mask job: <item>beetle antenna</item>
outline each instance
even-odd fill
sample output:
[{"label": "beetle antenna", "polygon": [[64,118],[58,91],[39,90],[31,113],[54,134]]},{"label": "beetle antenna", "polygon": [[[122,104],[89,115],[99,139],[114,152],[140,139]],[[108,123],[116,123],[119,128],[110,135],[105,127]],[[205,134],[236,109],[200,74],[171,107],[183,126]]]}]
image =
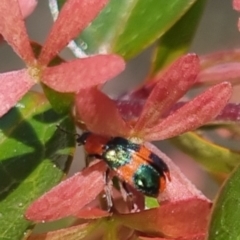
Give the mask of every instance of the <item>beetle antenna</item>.
[{"label": "beetle antenna", "polygon": [[82,134],[74,133],[68,131],[63,128],[59,125],[56,126],[56,127],[63,132],[67,134],[74,135],[76,137],[76,141],[78,144],[79,145],[84,145],[86,142],[87,137],[89,136],[90,132],[86,132]]},{"label": "beetle antenna", "polygon": [[80,138],[80,134],[70,132],[63,128],[59,125],[55,126],[58,127],[56,128],[63,132],[67,134],[73,135],[78,138],[79,136]]}]

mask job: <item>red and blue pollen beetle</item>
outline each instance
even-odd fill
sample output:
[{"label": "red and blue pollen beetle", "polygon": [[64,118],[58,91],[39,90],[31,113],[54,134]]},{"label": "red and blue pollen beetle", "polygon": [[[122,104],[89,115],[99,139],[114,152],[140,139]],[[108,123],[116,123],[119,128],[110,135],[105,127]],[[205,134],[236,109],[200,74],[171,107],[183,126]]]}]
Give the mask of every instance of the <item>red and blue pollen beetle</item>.
[{"label": "red and blue pollen beetle", "polygon": [[101,159],[106,162],[110,170],[114,171],[119,179],[125,184],[126,183],[132,186],[137,190],[148,196],[157,197],[166,187],[166,180],[171,180],[168,167],[164,161],[146,147],[143,145],[134,143],[131,141],[122,137],[107,137],[89,132],[85,132],[82,134],[77,136],[77,141],[78,145],[83,145],[89,158],[90,157]]}]

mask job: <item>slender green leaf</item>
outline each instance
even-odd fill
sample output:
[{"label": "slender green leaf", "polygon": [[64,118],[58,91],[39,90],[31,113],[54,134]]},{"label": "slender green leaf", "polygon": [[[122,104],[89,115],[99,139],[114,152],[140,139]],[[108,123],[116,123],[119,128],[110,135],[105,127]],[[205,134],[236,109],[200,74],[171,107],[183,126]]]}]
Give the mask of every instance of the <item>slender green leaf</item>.
[{"label": "slender green leaf", "polygon": [[22,238],[26,229],[32,224],[24,219],[24,213],[29,204],[34,200],[59,182],[68,168],[73,154],[74,138],[56,129],[56,125],[60,124],[71,131],[74,131],[74,126],[72,120],[68,116],[56,114],[51,108],[49,103],[42,94],[33,92],[28,94],[10,111],[0,120],[0,220],[0,239],[5,239],[18,240]]},{"label": "slender green leaf", "polygon": [[[171,0],[171,2],[166,2],[166,0],[150,0],[146,1],[138,0],[110,0],[107,6],[93,22],[88,28],[84,30],[80,37],[75,40],[80,49],[84,51],[88,54],[92,54],[102,52],[113,52],[122,55],[125,59],[129,59],[136,55],[146,48],[173,26],[184,13],[193,5],[196,0]],[[65,0],[57,0],[57,1],[61,7]]]},{"label": "slender green leaf", "polygon": [[239,189],[240,183],[240,167],[238,166],[234,172],[230,176],[224,184],[220,192],[214,205],[213,211],[210,223],[209,228],[208,240],[240,240],[240,223],[239,219],[240,213],[240,193]]},{"label": "slender green leaf", "polygon": [[197,0],[193,5],[181,19],[160,39],[155,51],[152,67],[150,74],[153,75],[160,70],[167,66],[179,57],[188,51],[193,38],[205,5],[206,0]]},{"label": "slender green leaf", "polygon": [[171,138],[171,142],[181,149],[182,151],[191,156],[210,172],[215,173],[223,173],[227,174],[231,172],[236,165],[240,164],[240,153],[236,152],[215,144],[201,137],[195,133],[190,132],[181,135],[172,139]]}]

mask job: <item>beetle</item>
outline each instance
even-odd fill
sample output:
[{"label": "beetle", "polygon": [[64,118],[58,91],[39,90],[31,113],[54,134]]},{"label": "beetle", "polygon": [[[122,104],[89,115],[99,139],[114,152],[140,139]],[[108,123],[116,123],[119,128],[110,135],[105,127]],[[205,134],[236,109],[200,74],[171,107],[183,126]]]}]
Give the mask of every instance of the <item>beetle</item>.
[{"label": "beetle", "polygon": [[76,140],[79,145],[83,145],[88,157],[93,158],[102,159],[107,165],[109,169],[115,172],[117,176],[125,185],[126,183],[130,185],[140,192],[147,196],[156,197],[166,188],[166,180],[171,181],[170,173],[168,167],[164,161],[144,145],[135,143],[123,137],[111,137],[100,135],[90,132],[85,132],[81,135],[77,134]]}]

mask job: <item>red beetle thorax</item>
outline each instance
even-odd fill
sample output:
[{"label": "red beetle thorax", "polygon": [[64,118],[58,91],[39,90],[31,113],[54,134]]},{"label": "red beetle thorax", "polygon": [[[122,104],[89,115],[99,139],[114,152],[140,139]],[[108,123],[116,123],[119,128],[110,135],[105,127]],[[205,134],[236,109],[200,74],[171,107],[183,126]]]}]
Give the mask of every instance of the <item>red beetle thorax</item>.
[{"label": "red beetle thorax", "polygon": [[103,136],[94,134],[90,134],[87,138],[86,143],[85,142],[84,147],[87,153],[90,154],[96,154],[101,155],[103,151],[103,148],[107,143],[110,139],[110,137]]}]

